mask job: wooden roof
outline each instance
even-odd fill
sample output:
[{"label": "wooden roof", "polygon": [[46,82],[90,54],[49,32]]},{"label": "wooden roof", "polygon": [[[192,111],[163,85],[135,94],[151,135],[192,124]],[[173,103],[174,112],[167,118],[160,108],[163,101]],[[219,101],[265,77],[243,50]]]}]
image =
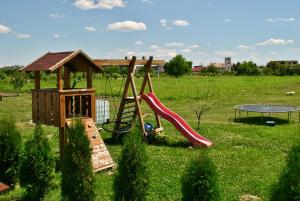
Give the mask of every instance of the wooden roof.
[{"label": "wooden roof", "polygon": [[23,71],[31,72],[36,71],[51,71],[51,72],[63,66],[67,66],[68,67],[72,70],[74,71],[85,72],[87,68],[91,68],[96,71],[101,69],[95,64],[93,60],[82,51],[80,50],[76,50],[78,51],[58,52],[54,52],[56,53],[49,52],[39,58],[32,63],[28,65],[21,69]]},{"label": "wooden roof", "polygon": [[[94,62],[98,67],[113,65],[128,66],[130,64],[131,60],[129,59],[107,59],[99,60],[101,59],[98,59],[94,60]],[[152,65],[164,65],[165,63],[165,61],[163,60],[153,60],[152,63]],[[142,60],[136,60],[135,65],[144,65],[149,61],[144,59]]]}]

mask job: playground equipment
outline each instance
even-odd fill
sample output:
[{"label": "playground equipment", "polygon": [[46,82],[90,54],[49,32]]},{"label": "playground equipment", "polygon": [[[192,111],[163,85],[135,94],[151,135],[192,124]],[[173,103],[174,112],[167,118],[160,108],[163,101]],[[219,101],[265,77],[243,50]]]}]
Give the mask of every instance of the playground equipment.
[{"label": "playground equipment", "polygon": [[[145,100],[146,102],[154,112],[156,120],[156,127],[152,130],[156,133],[163,131],[163,128],[160,119],[161,116],[173,124],[179,132],[195,145],[200,146],[208,147],[212,145],[212,142],[205,138],[200,135],[195,131],[177,114],[173,112],[164,106],[155,95],[150,74],[152,65],[163,65],[165,61],[159,60],[153,60],[153,57],[150,57],[148,61],[146,60],[136,60],[136,57],[132,57],[132,60],[95,60],[95,63],[99,66],[113,65],[117,65],[128,66],[128,73],[116,120],[113,121],[114,125],[114,129],[112,132],[116,135],[121,134],[131,126],[133,121],[134,121],[138,115],[141,127],[143,131],[145,137],[148,133],[145,126],[142,110],[140,105],[142,100]],[[144,77],[142,83],[139,93],[137,91],[135,82],[134,77],[134,73],[135,65],[144,65],[145,71]],[[133,96],[128,96],[130,87]],[[149,93],[146,93],[146,87],[148,86]]]},{"label": "playground equipment", "polygon": [[297,112],[298,110],[299,114],[298,120],[300,123],[300,109],[299,107],[283,105],[276,105],[258,104],[248,104],[244,105],[238,105],[234,106],[235,112],[235,118],[237,118],[237,111],[240,119],[241,117],[241,113],[242,111],[246,111],[248,117],[248,113],[251,112],[261,113],[262,117],[263,117],[266,112],[270,117],[271,112],[272,113],[287,113],[288,117],[288,121],[290,121],[292,113],[293,112]]},{"label": "playground equipment", "polygon": [[[22,68],[23,71],[30,72],[34,72],[35,76],[35,88],[32,92],[32,118],[34,123],[54,126],[59,128],[59,135],[60,157],[62,157],[65,144],[68,142],[64,131],[70,126],[73,118],[80,118],[85,126],[85,132],[90,142],[92,149],[92,164],[94,172],[113,167],[115,165],[95,125],[95,89],[92,88],[92,71],[96,72],[100,70],[93,60],[80,50],[72,52],[61,52],[53,53],[49,52],[44,55],[32,63]],[[57,75],[57,88],[41,89],[40,84],[41,77],[40,72],[44,71],[52,73],[55,72]],[[71,73],[81,72],[86,74],[86,83],[87,87],[83,89],[75,88],[71,88],[70,77]]]}]

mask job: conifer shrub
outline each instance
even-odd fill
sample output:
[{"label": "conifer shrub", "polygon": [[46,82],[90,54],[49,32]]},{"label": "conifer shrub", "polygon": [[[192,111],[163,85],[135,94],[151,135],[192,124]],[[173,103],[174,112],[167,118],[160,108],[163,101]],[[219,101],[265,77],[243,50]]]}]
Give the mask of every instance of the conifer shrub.
[{"label": "conifer shrub", "polygon": [[63,155],[62,168],[62,180],[61,184],[62,196],[62,200],[69,201],[90,201],[94,200],[95,196],[94,189],[94,178],[91,161],[91,152],[90,143],[86,135],[85,136],[84,126],[79,119],[73,122],[71,127],[67,130],[67,134],[68,142],[65,147]]},{"label": "conifer shrub", "polygon": [[137,131],[139,130],[135,129],[127,135],[124,139],[123,147],[118,163],[118,171],[115,176],[113,188],[114,188],[114,201],[142,201],[146,200],[148,188],[149,178],[148,170],[147,165],[148,158],[146,152],[145,146],[142,141],[142,134]]},{"label": "conifer shrub", "polygon": [[202,152],[202,154],[197,158],[191,161],[185,172],[182,177],[182,184],[181,188],[182,192],[182,201],[216,201],[220,200],[219,188],[218,188],[216,168],[212,160],[208,156],[206,152]]},{"label": "conifer shrub", "polygon": [[41,126],[42,125],[37,125],[32,136],[30,138],[25,144],[20,166],[20,185],[26,189],[26,191],[24,195],[23,200],[41,200],[44,196],[48,188],[51,186],[53,177],[54,176],[55,162],[50,146],[49,142]]},{"label": "conifer shrub", "polygon": [[273,190],[271,198],[271,201],[296,201],[300,200],[300,143],[298,142],[297,144],[293,146],[288,155],[286,168],[283,171],[281,175],[278,183],[274,186],[272,190]]},{"label": "conifer shrub", "polygon": [[0,122],[0,181],[8,185],[12,185],[16,183],[17,179],[18,168],[21,148],[21,136],[19,132],[17,130],[14,119],[9,117],[7,118],[1,117]]}]

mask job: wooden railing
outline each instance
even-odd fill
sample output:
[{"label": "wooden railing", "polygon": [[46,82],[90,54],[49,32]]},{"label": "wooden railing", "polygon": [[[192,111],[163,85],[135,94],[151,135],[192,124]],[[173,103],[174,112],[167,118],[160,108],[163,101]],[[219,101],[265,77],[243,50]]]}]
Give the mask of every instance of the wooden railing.
[{"label": "wooden railing", "polygon": [[78,117],[89,117],[95,119],[95,89],[69,89],[65,90],[49,89],[42,89],[38,90],[32,90],[32,110],[33,122],[48,125],[53,125],[57,127],[64,127],[67,119]]}]

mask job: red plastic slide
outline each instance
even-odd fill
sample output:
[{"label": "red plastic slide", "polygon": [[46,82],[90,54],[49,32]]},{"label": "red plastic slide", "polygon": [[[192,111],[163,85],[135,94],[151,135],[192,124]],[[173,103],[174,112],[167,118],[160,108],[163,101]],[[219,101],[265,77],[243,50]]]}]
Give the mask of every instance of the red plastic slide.
[{"label": "red plastic slide", "polygon": [[149,93],[147,94],[143,94],[142,93],[141,98],[147,102],[147,103],[151,108],[153,110],[159,115],[173,124],[179,132],[183,135],[191,142],[195,145],[198,145],[207,147],[212,146],[212,142],[200,135],[189,126],[184,120],[184,119],[177,114],[173,112],[163,105],[155,95],[154,93]]}]

